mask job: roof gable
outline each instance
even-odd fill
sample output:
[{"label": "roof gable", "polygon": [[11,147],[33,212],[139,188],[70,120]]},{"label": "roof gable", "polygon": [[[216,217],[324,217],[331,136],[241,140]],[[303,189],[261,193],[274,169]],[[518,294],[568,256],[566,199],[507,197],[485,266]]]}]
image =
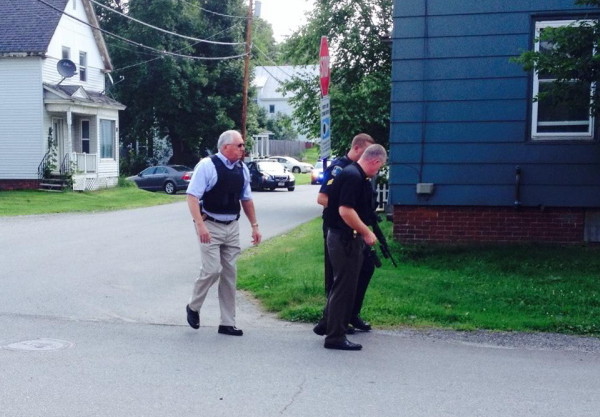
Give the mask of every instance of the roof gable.
[{"label": "roof gable", "polygon": [[74,85],[56,85],[44,84],[44,95],[46,103],[73,103],[81,105],[96,107],[111,107],[120,110],[124,110],[126,107],[122,104],[107,96],[105,94],[86,90],[83,87]]},{"label": "roof gable", "polygon": [[[53,36],[59,24],[62,14],[71,15],[66,10],[69,0],[0,0],[0,55],[16,56],[31,55],[43,56],[47,51]],[[104,64],[104,68],[107,72],[112,70],[112,64],[101,31],[97,29],[99,25],[97,17],[89,0],[80,0],[84,8],[88,23],[92,28],[92,33]]]}]

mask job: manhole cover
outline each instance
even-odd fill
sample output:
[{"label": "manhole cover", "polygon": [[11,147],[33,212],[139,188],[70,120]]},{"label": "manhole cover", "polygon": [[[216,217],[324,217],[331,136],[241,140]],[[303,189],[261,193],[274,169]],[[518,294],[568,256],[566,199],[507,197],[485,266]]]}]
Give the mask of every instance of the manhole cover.
[{"label": "manhole cover", "polygon": [[19,351],[52,351],[66,349],[72,347],[73,343],[67,341],[54,339],[42,338],[38,339],[18,342],[7,345],[3,347],[5,349]]}]

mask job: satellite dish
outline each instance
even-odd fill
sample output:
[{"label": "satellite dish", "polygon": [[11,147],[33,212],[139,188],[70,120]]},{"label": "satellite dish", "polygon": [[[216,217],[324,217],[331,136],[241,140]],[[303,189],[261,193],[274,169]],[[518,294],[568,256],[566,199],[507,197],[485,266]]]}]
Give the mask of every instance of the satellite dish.
[{"label": "satellite dish", "polygon": [[68,59],[62,59],[58,61],[57,65],[57,69],[60,75],[61,75],[66,78],[69,78],[76,74],[76,66],[73,61],[72,61]]}]

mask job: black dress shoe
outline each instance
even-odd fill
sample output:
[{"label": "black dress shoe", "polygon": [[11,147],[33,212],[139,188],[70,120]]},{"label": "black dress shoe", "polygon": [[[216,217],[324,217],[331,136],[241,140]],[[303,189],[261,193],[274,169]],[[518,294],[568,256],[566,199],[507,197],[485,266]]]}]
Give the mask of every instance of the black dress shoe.
[{"label": "black dress shoe", "polygon": [[[314,326],[313,331],[316,335],[322,336],[326,334],[327,328],[326,323],[322,320],[321,320]],[[346,332],[346,334],[353,334],[355,333],[355,329],[351,327],[347,327]]]},{"label": "black dress shoe", "polygon": [[322,320],[321,320],[314,326],[313,331],[314,333],[320,336],[322,336],[326,334],[326,323]]},{"label": "black dress shoe", "polygon": [[186,305],[187,319],[188,324],[193,328],[195,329],[199,329],[199,313],[194,311],[190,309],[189,305]]},{"label": "black dress shoe", "polygon": [[359,317],[354,317],[350,322],[350,323],[355,329],[360,330],[366,332],[370,331],[372,328],[370,324],[364,321]]},{"label": "black dress shoe", "polygon": [[351,342],[349,340],[345,339],[344,341],[335,343],[325,343],[324,346],[327,349],[348,350],[360,350],[362,349],[362,345]]},{"label": "black dress shoe", "polygon": [[238,329],[234,326],[228,326],[220,325],[218,329],[218,333],[233,336],[242,336],[244,332],[240,329]]}]

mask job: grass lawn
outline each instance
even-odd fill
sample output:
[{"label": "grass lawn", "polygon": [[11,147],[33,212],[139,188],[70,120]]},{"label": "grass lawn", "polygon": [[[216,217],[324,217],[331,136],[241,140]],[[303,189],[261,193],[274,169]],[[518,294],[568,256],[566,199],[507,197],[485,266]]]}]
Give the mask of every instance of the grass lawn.
[{"label": "grass lawn", "polygon": [[[403,326],[448,328],[462,330],[483,329],[510,331],[538,331],[600,336],[600,248],[577,246],[568,247],[531,245],[464,247],[404,247],[392,242],[392,249],[399,268],[394,268],[388,260],[382,258],[383,267],[376,270],[367,294],[362,316],[381,329]],[[320,316],[325,300],[323,289],[321,219],[316,219],[282,236],[268,241],[243,253],[239,263],[239,287],[255,294],[268,310],[278,313],[281,318],[293,321],[316,322]],[[382,227],[389,235],[391,223],[383,221]]]},{"label": "grass lawn", "polygon": [[174,202],[185,198],[183,194],[171,196],[161,192],[150,192],[138,189],[134,184],[125,183],[121,186],[93,192],[79,192],[67,191],[59,193],[34,190],[12,191],[0,191],[0,216],[9,216],[54,213],[101,211],[143,207]]}]

